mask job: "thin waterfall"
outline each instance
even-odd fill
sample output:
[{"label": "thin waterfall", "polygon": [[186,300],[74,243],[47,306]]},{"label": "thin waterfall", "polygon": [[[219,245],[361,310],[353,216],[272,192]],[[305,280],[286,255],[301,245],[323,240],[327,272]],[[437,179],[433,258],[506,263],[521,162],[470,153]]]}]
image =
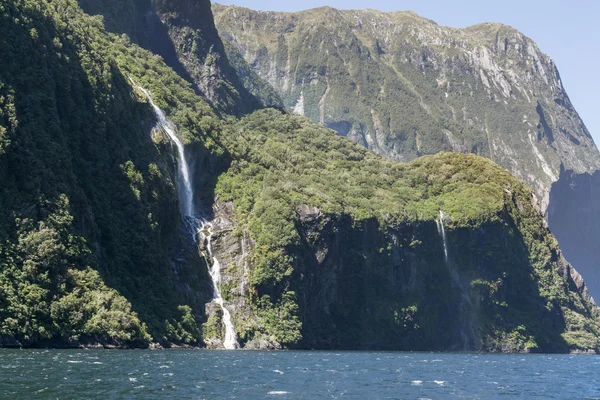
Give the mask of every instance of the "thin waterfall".
[{"label": "thin waterfall", "polygon": [[183,144],[176,135],[176,127],[166,117],[164,113],[153,101],[148,91],[142,87],[138,85],[130,77],[130,80],[135,87],[144,93],[151,105],[160,125],[164,130],[175,145],[177,149],[178,175],[177,185],[180,204],[180,212],[185,225],[189,229],[193,239],[197,243],[197,237],[202,238],[201,243],[206,242],[206,249],[207,255],[203,253],[210,267],[210,275],[212,279],[214,291],[212,301],[221,307],[223,315],[223,323],[225,327],[225,339],[223,344],[226,349],[235,349],[239,348],[234,327],[231,321],[231,316],[224,304],[220,289],[221,277],[221,272],[220,263],[213,253],[212,248],[213,227],[211,223],[204,219],[197,216],[194,205],[194,196],[189,165],[186,158]]},{"label": "thin waterfall", "polygon": [[176,135],[176,128],[166,117],[164,113],[153,101],[147,90],[139,86],[130,78],[131,82],[146,96],[151,105],[159,123],[176,147],[178,154],[177,162],[178,162],[178,179],[177,184],[180,203],[180,211],[184,219],[195,216],[193,197],[193,191],[191,181],[191,176],[188,164],[186,160],[183,144]]},{"label": "thin waterfall", "polygon": [[446,235],[444,226],[444,222],[443,222],[446,217],[446,216],[441,209],[439,212],[439,222],[437,219],[436,222],[437,227],[439,233],[442,238],[443,243],[443,247],[445,258],[446,263],[448,263],[448,248]]},{"label": "thin waterfall", "polygon": [[[460,315],[459,317],[461,321],[460,332],[464,350],[471,350],[470,342],[471,343],[475,344],[475,331],[471,317],[473,308],[470,297],[466,293],[459,275],[449,261],[448,252],[448,247],[447,238],[444,225],[444,219],[449,218],[446,216],[441,209],[439,212],[439,220],[435,220],[439,234],[442,240],[445,259],[445,263],[448,269],[453,282],[460,292]],[[465,331],[465,325],[470,335],[470,338]]]}]

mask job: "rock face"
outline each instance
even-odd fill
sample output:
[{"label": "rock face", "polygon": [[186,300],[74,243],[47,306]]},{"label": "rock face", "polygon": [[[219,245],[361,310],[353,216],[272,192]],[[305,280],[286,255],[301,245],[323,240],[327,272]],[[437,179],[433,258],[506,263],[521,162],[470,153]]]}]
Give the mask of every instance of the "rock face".
[{"label": "rock face", "polygon": [[277,103],[276,93],[267,85],[263,84],[258,76],[246,77],[238,77],[237,71],[251,70],[245,66],[243,59],[235,59],[235,70],[225,55],[225,50],[214,24],[210,1],[168,0],[129,0],[125,1],[111,0],[78,0],[81,7],[88,13],[93,15],[100,14],[104,16],[108,30],[126,35],[135,43],[162,57],[168,65],[193,86],[196,92],[211,104],[217,112],[239,115],[251,112],[264,106],[256,96],[261,96],[266,104]]},{"label": "rock face", "polygon": [[[259,12],[232,6],[213,5],[216,24],[223,39],[230,42],[261,77],[268,81],[281,96],[287,109],[306,116],[389,158],[406,161],[424,154],[432,154],[442,150],[475,153],[492,159],[534,189],[540,210],[547,213],[552,193],[569,185],[565,182],[552,186],[560,179],[563,168],[575,174],[591,174],[600,168],[600,155],[588,131],[569,100],[554,62],[523,34],[508,26],[488,23],[461,29],[440,26],[411,12],[342,11],[326,7],[295,13]],[[600,296],[600,283],[596,266],[568,249],[566,254],[584,274],[593,290]],[[577,248],[583,253],[592,253],[600,241],[599,236],[590,236]],[[559,223],[551,225],[561,240],[569,235]],[[553,198],[568,196],[568,192],[554,193]],[[585,220],[575,220],[572,225],[588,224]],[[557,205],[552,207],[555,215],[562,212]],[[576,210],[586,206],[572,204]],[[593,224],[600,225],[600,219],[594,219]]]},{"label": "rock face", "polygon": [[[401,168],[331,134],[316,135],[306,120],[265,110],[246,117],[231,129],[237,148],[231,155],[245,157],[222,176],[217,196],[228,200],[214,209],[218,228],[213,244],[214,254],[220,260],[223,292],[241,345],[250,348],[280,348],[517,351],[561,352],[570,349],[595,348],[597,323],[596,308],[580,275],[566,262],[535,205],[532,192],[498,166],[480,157],[448,153],[425,157]],[[204,326],[205,340],[217,346],[222,335],[218,309]],[[326,175],[332,166],[314,169],[326,160],[345,169],[339,176]],[[350,177],[359,174],[356,180],[367,183],[356,193]],[[414,199],[421,197],[415,204],[396,197],[395,192]],[[471,199],[481,199],[481,206]]]}]

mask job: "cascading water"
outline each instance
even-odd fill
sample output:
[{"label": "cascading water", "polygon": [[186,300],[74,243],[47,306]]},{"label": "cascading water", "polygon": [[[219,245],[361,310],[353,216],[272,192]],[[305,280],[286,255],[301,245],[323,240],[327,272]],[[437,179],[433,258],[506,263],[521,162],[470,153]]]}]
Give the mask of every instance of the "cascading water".
[{"label": "cascading water", "polygon": [[210,265],[210,275],[212,279],[214,289],[213,298],[213,302],[219,305],[223,313],[223,323],[225,327],[225,339],[223,344],[226,349],[235,349],[239,348],[235,331],[231,320],[231,316],[224,304],[220,289],[221,277],[221,270],[219,260],[213,255],[212,246],[213,227],[211,223],[206,220],[196,216],[194,204],[194,195],[191,180],[189,165],[186,158],[183,144],[176,135],[176,127],[166,117],[164,113],[153,101],[148,91],[138,85],[130,78],[133,85],[144,93],[151,105],[160,125],[164,130],[175,145],[177,149],[178,157],[178,178],[177,185],[180,204],[180,211],[184,222],[190,231],[194,240],[197,241],[197,237],[202,238],[201,242],[206,242],[206,252],[205,257]]},{"label": "cascading water", "polygon": [[443,221],[446,216],[443,212],[444,211],[440,210],[439,213],[440,218],[436,222],[438,230],[439,233],[442,238],[443,243],[443,247],[445,258],[446,263],[448,263],[448,248],[446,235]]},{"label": "cascading water", "polygon": [[159,123],[176,147],[178,154],[178,179],[177,184],[180,203],[180,211],[183,217],[194,217],[193,194],[189,168],[186,159],[183,145],[177,136],[175,127],[166,117],[164,113],[153,101],[147,90],[139,86],[130,78],[131,82],[146,96],[151,105]]},{"label": "cascading water", "polygon": [[208,255],[213,261],[210,273],[213,283],[214,290],[213,301],[221,307],[223,314],[223,322],[226,328],[225,337],[223,344],[226,349],[234,349],[239,348],[234,328],[231,320],[231,316],[224,304],[220,289],[221,277],[221,270],[219,261],[214,255],[212,249],[212,241],[211,241],[213,233],[212,228],[212,224],[206,221],[202,221],[202,225],[199,231],[201,236],[206,240],[206,248]]},{"label": "cascading water", "polygon": [[[461,321],[460,332],[463,343],[463,350],[471,350],[475,344],[476,338],[475,329],[473,325],[472,316],[473,309],[470,297],[469,297],[464,288],[460,277],[458,273],[453,267],[449,261],[448,252],[448,244],[444,225],[444,221],[447,217],[441,209],[439,212],[439,220],[436,220],[437,229],[440,236],[442,238],[445,261],[447,267],[452,278],[453,282],[460,292],[460,315],[459,317]],[[465,331],[465,327],[467,332],[469,332],[469,336]]]}]

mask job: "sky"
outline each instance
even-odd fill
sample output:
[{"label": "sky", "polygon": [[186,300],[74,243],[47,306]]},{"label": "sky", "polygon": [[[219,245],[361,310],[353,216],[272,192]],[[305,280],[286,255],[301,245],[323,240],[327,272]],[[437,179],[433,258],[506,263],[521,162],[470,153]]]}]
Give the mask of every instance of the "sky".
[{"label": "sky", "polygon": [[295,11],[324,6],[329,6],[342,9],[358,9],[369,8],[385,11],[411,10],[442,25],[457,27],[464,27],[483,22],[499,22],[513,26],[535,41],[543,52],[549,55],[556,63],[568,95],[593,137],[596,144],[600,143],[600,0],[505,0],[499,1],[471,0],[285,0],[217,0],[220,4],[241,6],[259,10],[284,11]]}]

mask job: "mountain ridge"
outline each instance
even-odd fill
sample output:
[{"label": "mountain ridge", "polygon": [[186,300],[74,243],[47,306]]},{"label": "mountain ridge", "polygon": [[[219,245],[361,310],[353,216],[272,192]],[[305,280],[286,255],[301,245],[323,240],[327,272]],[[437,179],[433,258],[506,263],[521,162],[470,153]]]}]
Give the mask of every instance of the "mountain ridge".
[{"label": "mountain ridge", "polygon": [[[237,39],[233,41],[252,65],[260,61],[260,56],[248,53],[251,47],[245,47],[242,42],[243,35],[252,35],[252,26],[245,26],[245,33],[235,30],[237,26],[235,20],[227,20],[229,12],[243,12],[248,13],[249,22],[259,18],[275,17],[272,24],[267,20],[261,21],[263,34],[252,38],[258,41],[255,46],[265,45],[267,50],[277,44],[277,35],[288,29],[309,29],[304,34],[318,27],[310,25],[312,21],[305,21],[301,18],[306,15],[314,16],[319,23],[328,22],[330,27],[326,29],[336,37],[333,28],[336,22],[327,19],[324,14],[329,13],[344,17],[345,26],[340,29],[350,28],[345,34],[354,34],[358,31],[365,31],[372,35],[366,40],[360,35],[355,36],[370,52],[367,57],[377,57],[373,48],[374,41],[382,39],[368,31],[373,27],[392,29],[381,33],[385,38],[379,43],[385,53],[394,52],[395,41],[389,34],[406,34],[408,38],[415,37],[424,46],[436,46],[449,51],[454,49],[466,51],[465,46],[469,45],[469,51],[479,51],[480,39],[486,42],[481,54],[475,53],[473,62],[480,66],[486,75],[482,80],[483,84],[488,85],[492,95],[504,95],[500,100],[520,95],[531,101],[524,89],[510,80],[510,70],[494,71],[502,66],[496,64],[499,60],[491,59],[489,51],[499,53],[498,57],[508,55],[513,49],[508,47],[508,40],[517,40],[513,43],[517,53],[522,48],[526,49],[525,55],[531,58],[532,66],[539,74],[528,79],[541,79],[542,86],[551,84],[564,99],[566,109],[572,109],[567,95],[563,91],[560,76],[553,61],[540,51],[533,41],[512,27],[497,23],[483,23],[464,28],[456,28],[444,27],[431,22],[418,27],[422,30],[405,32],[403,25],[411,26],[413,21],[405,24],[395,24],[391,17],[398,15],[405,16],[406,12],[378,12],[374,13],[382,19],[371,21],[373,25],[359,22],[360,17],[368,17],[371,12],[363,10],[339,10],[332,8],[320,8],[292,13],[256,12],[249,9],[214,4],[215,20],[226,39],[230,39],[229,35],[234,31]],[[582,140],[578,148],[583,152],[586,148],[590,149],[592,157],[583,161],[572,159],[561,159],[567,169],[571,169],[578,173],[593,171],[600,166],[599,154],[587,130],[582,123],[580,131],[573,129]],[[553,164],[552,171],[545,173],[555,179],[559,171]],[[238,14],[237,19],[239,24],[245,24],[245,14]],[[269,75],[259,66],[257,71],[264,77]],[[536,189],[541,202],[547,194],[543,195]],[[456,38],[448,34],[448,30],[458,35]],[[566,147],[561,157],[565,157],[568,152]],[[436,71],[435,66],[425,71]],[[580,121],[579,117],[574,115],[575,121]],[[433,31],[427,31],[424,27],[429,27]],[[389,24],[382,27],[382,21]],[[546,183],[545,193],[549,190]],[[498,71],[499,76],[492,76]],[[512,84],[516,88],[508,88]],[[299,81],[303,76],[297,76]],[[282,20],[283,15],[288,19]],[[491,25],[492,31],[487,30]],[[547,207],[543,206],[542,211]]]},{"label": "mountain ridge", "polygon": [[587,225],[586,220],[592,217],[599,225],[597,205],[587,213],[585,204],[575,205],[580,219],[569,221],[567,209],[549,204],[568,195],[560,192],[570,185],[559,181],[600,170],[600,154],[588,130],[571,103],[555,64],[531,39],[508,25],[496,23],[483,23],[464,28],[444,27],[403,12],[376,12],[356,10],[315,9],[296,13],[260,12],[215,4],[213,8],[217,27],[225,41],[229,41],[261,77],[272,85],[282,98],[287,111],[302,114],[384,156],[402,161],[444,150],[477,154],[490,158],[534,189],[540,210],[565,244],[567,258],[577,259],[581,273],[589,278],[590,290],[600,297],[598,239],[593,228],[585,228],[586,242],[573,242],[567,232]]}]

